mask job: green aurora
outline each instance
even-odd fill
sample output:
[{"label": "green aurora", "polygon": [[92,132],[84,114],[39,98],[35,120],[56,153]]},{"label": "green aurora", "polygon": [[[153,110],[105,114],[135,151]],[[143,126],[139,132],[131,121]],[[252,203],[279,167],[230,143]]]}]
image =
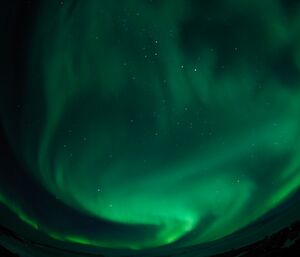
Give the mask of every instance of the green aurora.
[{"label": "green aurora", "polygon": [[[144,249],[173,244],[184,246],[207,242],[224,237],[252,223],[288,198],[300,185],[300,114],[300,8],[292,8],[297,1],[264,0],[229,0],[217,1],[175,0],[114,0],[62,1],[42,0],[29,42],[26,89],[18,134],[12,129],[13,123],[3,114],[3,123],[12,147],[20,160],[25,164],[28,175],[57,201],[88,219],[95,219],[112,225],[93,233],[74,228],[67,231],[52,227],[39,217],[38,213],[0,190],[0,202],[9,208],[34,229],[42,231],[57,240],[110,248]],[[53,217],[63,216],[62,212],[52,209]]]}]

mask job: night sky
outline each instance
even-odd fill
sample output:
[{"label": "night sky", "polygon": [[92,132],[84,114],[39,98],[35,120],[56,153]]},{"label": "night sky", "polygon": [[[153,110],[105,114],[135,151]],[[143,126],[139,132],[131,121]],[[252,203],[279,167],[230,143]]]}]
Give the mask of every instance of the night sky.
[{"label": "night sky", "polygon": [[[1,139],[0,206],[1,225],[8,225],[28,237],[38,234],[51,245],[73,245],[77,249],[84,247],[137,250],[165,247],[174,248],[195,245],[221,239],[256,222],[270,212],[281,208],[300,187],[300,2],[295,0],[100,0],[74,1],[41,0],[36,3],[29,1],[21,6],[9,5],[4,20],[16,20],[18,15],[27,16],[25,23],[21,18],[6,27],[7,38],[3,40],[2,81],[0,88]],[[256,225],[250,230],[255,233]]]}]

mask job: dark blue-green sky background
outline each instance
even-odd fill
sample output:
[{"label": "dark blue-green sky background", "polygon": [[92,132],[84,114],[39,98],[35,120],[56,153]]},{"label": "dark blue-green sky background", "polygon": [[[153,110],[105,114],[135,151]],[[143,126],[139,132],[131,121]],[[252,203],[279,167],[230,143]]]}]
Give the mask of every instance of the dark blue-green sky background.
[{"label": "dark blue-green sky background", "polygon": [[[137,250],[161,247],[174,248],[199,244],[221,239],[249,226],[238,236],[250,241],[287,224],[297,217],[297,197],[289,200],[298,190],[300,183],[299,163],[300,51],[300,9],[298,1],[167,1],[105,1],[44,1],[39,2],[8,4],[3,19],[2,53],[2,82],[0,90],[1,142],[0,204],[3,222],[27,237],[40,238],[51,244],[82,249],[99,248]],[[264,230],[255,224],[264,216]]]}]

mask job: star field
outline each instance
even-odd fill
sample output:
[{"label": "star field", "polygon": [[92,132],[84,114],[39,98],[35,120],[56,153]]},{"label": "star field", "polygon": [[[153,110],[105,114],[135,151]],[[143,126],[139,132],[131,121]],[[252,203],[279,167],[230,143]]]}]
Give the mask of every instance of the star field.
[{"label": "star field", "polygon": [[[179,247],[204,243],[225,237],[253,223],[288,199],[299,188],[300,102],[300,8],[296,1],[248,1],[140,0],[113,1],[109,0],[69,1],[43,1],[38,6],[30,34],[26,56],[26,74],[20,107],[16,116],[5,99],[1,105],[2,122],[9,144],[23,168],[31,186],[9,186],[4,174],[0,186],[0,201],[34,230],[40,231],[56,241],[114,249],[146,249],[164,246]],[[1,98],[10,99],[4,88]]]}]

